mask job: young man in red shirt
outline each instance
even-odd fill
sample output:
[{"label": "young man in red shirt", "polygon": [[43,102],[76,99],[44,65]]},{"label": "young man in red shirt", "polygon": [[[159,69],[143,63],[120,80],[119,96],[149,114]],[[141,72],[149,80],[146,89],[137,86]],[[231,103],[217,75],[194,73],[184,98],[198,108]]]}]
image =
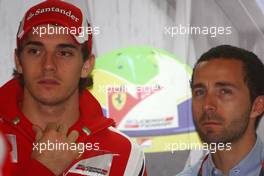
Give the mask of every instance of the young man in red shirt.
[{"label": "young man in red shirt", "polygon": [[112,119],[104,117],[100,106],[96,99],[85,89],[88,77],[92,70],[95,59],[91,52],[92,43],[91,32],[87,20],[79,8],[71,4],[57,0],[47,0],[29,9],[22,20],[17,36],[17,47],[15,51],[15,57],[16,69],[15,78],[6,83],[0,90],[0,116],[3,120],[1,125],[11,144],[12,166],[13,176],[25,176],[34,175],[43,176],[64,175],[71,176],[75,175],[130,176],[146,175],[144,154],[140,148],[127,137],[112,127],[114,123]]}]

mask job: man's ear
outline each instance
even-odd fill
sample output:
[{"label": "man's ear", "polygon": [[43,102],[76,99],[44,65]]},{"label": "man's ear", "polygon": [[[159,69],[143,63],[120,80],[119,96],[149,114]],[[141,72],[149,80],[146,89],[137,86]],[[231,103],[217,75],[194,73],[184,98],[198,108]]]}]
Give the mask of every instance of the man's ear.
[{"label": "man's ear", "polygon": [[17,72],[21,74],[23,73],[23,71],[20,58],[19,57],[17,51],[17,49],[15,49],[14,53],[14,57],[16,69]]},{"label": "man's ear", "polygon": [[264,95],[260,95],[262,96],[259,96],[254,100],[251,111],[250,116],[250,118],[255,118],[262,114],[264,111]]},{"label": "man's ear", "polygon": [[92,54],[88,57],[90,58],[86,60],[83,65],[81,73],[81,78],[87,78],[88,76],[92,71],[94,67],[95,60],[95,56]]}]

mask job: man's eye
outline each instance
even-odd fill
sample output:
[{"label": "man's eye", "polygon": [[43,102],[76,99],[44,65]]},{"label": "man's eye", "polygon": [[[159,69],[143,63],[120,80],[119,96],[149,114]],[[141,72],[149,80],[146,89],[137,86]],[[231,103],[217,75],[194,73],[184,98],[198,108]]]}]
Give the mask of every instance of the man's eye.
[{"label": "man's eye", "polygon": [[197,90],[193,90],[193,96],[198,97],[196,96],[201,96],[205,94],[205,91],[202,89],[195,89]]},{"label": "man's eye", "polygon": [[28,54],[35,55],[40,55],[41,53],[42,52],[38,49],[34,48],[29,48],[27,51]]},{"label": "man's eye", "polygon": [[59,51],[58,54],[59,56],[64,57],[69,57],[73,56],[73,52],[67,51]]},{"label": "man's eye", "polygon": [[226,89],[221,89],[220,92],[222,95],[228,95],[232,94],[232,90]]}]

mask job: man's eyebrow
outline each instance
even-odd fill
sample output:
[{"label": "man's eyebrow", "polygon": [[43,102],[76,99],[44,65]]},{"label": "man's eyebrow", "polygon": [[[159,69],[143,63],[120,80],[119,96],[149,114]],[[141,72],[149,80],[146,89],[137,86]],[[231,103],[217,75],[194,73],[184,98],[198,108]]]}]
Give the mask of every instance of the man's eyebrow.
[{"label": "man's eyebrow", "polygon": [[43,46],[43,43],[42,43],[38,41],[30,41],[26,42],[23,46],[24,47],[28,45],[32,45]]},{"label": "man's eyebrow", "polygon": [[196,83],[191,85],[191,89],[200,88],[205,88],[205,85],[202,83]]},{"label": "man's eyebrow", "polygon": [[216,87],[232,87],[238,89],[238,87],[234,84],[230,82],[222,81],[218,82],[215,83]]},{"label": "man's eyebrow", "polygon": [[[214,85],[217,87],[232,87],[238,89],[238,88],[239,87],[234,84],[230,82],[224,81],[218,81],[220,82],[216,82]],[[191,89],[200,88],[205,88],[206,86],[202,83],[196,83],[192,85],[191,84]]]},{"label": "man's eyebrow", "polygon": [[[77,46],[73,44],[63,43],[60,44],[59,45],[58,43],[57,48],[70,48],[77,49]],[[45,46],[44,45],[42,42],[36,41],[30,41],[26,42],[23,46],[24,47],[28,45]]]},{"label": "man's eyebrow", "polygon": [[58,44],[57,47],[60,48],[68,48],[77,49],[77,46],[73,44],[63,43],[62,44]]}]

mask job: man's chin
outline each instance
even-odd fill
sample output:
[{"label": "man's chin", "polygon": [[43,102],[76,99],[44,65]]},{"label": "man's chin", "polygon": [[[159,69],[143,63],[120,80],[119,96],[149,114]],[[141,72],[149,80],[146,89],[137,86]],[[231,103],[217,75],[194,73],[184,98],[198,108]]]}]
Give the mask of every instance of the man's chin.
[{"label": "man's chin", "polygon": [[45,96],[47,97],[42,96],[35,99],[41,104],[44,105],[52,106],[57,105],[62,103],[60,102],[63,102],[60,98],[52,96],[53,97],[49,96]]},{"label": "man's chin", "polygon": [[202,141],[208,143],[220,143],[224,142],[224,139],[222,135],[212,131],[204,133],[199,133],[199,135]]}]

